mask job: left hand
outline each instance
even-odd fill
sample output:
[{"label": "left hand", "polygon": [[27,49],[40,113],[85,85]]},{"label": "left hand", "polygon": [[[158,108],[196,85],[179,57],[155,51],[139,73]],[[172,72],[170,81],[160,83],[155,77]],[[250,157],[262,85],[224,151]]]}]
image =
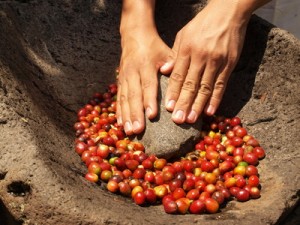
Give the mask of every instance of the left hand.
[{"label": "left hand", "polygon": [[172,49],[174,54],[170,59],[160,70],[164,74],[171,73],[165,99],[165,103],[167,110],[172,111],[172,120],[179,124],[186,122],[190,123],[194,123],[203,111],[209,115],[213,115],[216,111],[220,103],[230,75],[234,68],[239,58],[244,41],[247,24],[252,13],[241,10],[239,3],[230,3],[218,0],[211,0],[205,8],[200,12],[184,27],[178,32]]}]

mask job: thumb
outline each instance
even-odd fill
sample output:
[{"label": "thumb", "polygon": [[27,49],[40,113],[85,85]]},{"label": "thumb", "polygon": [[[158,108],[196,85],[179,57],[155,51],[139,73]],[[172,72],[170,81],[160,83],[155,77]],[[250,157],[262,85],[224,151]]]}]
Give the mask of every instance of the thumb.
[{"label": "thumb", "polygon": [[166,62],[160,67],[160,72],[165,75],[171,73],[174,67],[177,56],[178,51],[181,37],[181,32],[178,32],[175,39],[171,52],[167,58]]},{"label": "thumb", "polygon": [[169,55],[166,61],[160,68],[160,72],[165,75],[170,74],[172,72],[175,62],[175,57],[172,56],[174,55]]}]

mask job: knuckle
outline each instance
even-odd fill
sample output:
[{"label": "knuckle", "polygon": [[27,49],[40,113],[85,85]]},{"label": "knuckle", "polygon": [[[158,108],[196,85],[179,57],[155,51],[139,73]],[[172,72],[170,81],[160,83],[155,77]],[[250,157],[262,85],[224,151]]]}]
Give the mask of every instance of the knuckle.
[{"label": "knuckle", "polygon": [[123,94],[121,94],[120,97],[120,103],[123,103],[127,101],[127,97]]},{"label": "knuckle", "polygon": [[212,54],[210,59],[213,64],[218,64],[223,61],[224,57],[224,55],[219,52],[216,52],[212,53]]},{"label": "knuckle", "polygon": [[150,79],[145,79],[147,80],[143,80],[142,85],[142,90],[144,90],[150,88],[154,86],[154,81],[153,81]]},{"label": "knuckle", "polygon": [[220,90],[218,91],[223,90],[224,90],[224,89],[226,85],[224,81],[222,80],[217,80],[215,84],[215,85],[214,89],[216,90]]},{"label": "knuckle", "polygon": [[212,92],[212,88],[208,83],[202,82],[200,86],[199,93],[200,94],[206,96],[210,96]]},{"label": "knuckle", "polygon": [[195,81],[191,80],[186,80],[183,84],[183,85],[182,89],[187,91],[193,94],[195,94],[196,90],[197,90],[197,86],[198,86]]},{"label": "knuckle", "polygon": [[125,104],[123,103],[127,102],[127,99],[125,95],[123,94],[121,94],[120,97],[120,104]]},{"label": "knuckle", "polygon": [[203,58],[208,58],[209,54],[210,56],[210,51],[206,50],[208,49],[202,48],[199,46],[197,46],[197,50],[196,48],[198,55],[199,59],[200,57]]},{"label": "knuckle", "polygon": [[170,79],[172,82],[180,82],[180,83],[184,81],[184,76],[181,74],[177,72],[175,72],[171,74]]},{"label": "knuckle", "polygon": [[128,99],[131,99],[135,97],[136,95],[135,91],[131,90],[129,91],[128,92]]}]

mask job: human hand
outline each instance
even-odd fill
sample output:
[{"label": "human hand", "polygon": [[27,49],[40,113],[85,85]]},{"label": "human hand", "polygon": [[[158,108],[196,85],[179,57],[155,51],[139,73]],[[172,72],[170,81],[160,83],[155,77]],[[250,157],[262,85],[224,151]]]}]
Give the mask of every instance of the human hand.
[{"label": "human hand", "polygon": [[133,32],[126,32],[122,37],[122,52],[120,64],[119,80],[117,99],[117,117],[118,123],[123,125],[126,134],[130,135],[134,133],[136,134],[142,132],[145,126],[144,109],[146,113],[146,116],[150,119],[154,118],[157,114],[157,93],[158,85],[157,74],[159,69],[166,61],[171,50],[161,39],[155,29],[150,29],[145,27],[144,29],[138,29]]},{"label": "human hand", "polygon": [[172,111],[172,120],[179,124],[186,122],[190,123],[194,123],[203,111],[209,115],[213,115],[216,111],[221,101],[228,79],[238,60],[243,45],[247,24],[250,18],[252,11],[235,1],[229,1],[211,0],[205,8],[200,12],[184,27],[178,32],[172,49],[173,54],[166,64],[161,67],[160,71],[164,74],[172,72],[169,81],[169,83],[165,98],[165,103],[167,110]]}]

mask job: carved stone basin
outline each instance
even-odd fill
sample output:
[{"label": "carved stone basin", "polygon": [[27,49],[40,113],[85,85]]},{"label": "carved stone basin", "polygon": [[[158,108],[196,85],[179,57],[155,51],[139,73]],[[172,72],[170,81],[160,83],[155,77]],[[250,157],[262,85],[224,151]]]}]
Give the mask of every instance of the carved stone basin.
[{"label": "carved stone basin", "polygon": [[[120,54],[119,33],[120,1],[94,0],[90,1],[48,0],[42,1],[28,0],[26,1],[8,1],[0,3],[0,163],[0,224],[151,224],[257,224],[299,224],[299,210],[290,217],[293,210],[299,202],[299,178],[300,153],[299,145],[300,41],[288,33],[254,16],[250,22],[244,49],[240,61],[231,77],[219,114],[230,116],[237,115],[241,117],[246,129],[258,139],[267,152],[267,156],[259,165],[262,188],[262,198],[244,203],[232,201],[219,213],[211,215],[166,215],[161,206],[139,207],[129,200],[117,195],[110,194],[99,186],[86,181],[83,176],[87,170],[75,152],[73,144],[75,138],[72,126],[76,119],[76,112],[94,92],[103,90],[108,83],[114,82],[114,70],[118,63]],[[157,19],[159,30],[163,38],[171,45],[176,33],[191,17],[195,8],[202,7],[203,3],[195,1],[170,1],[158,1]]]}]

